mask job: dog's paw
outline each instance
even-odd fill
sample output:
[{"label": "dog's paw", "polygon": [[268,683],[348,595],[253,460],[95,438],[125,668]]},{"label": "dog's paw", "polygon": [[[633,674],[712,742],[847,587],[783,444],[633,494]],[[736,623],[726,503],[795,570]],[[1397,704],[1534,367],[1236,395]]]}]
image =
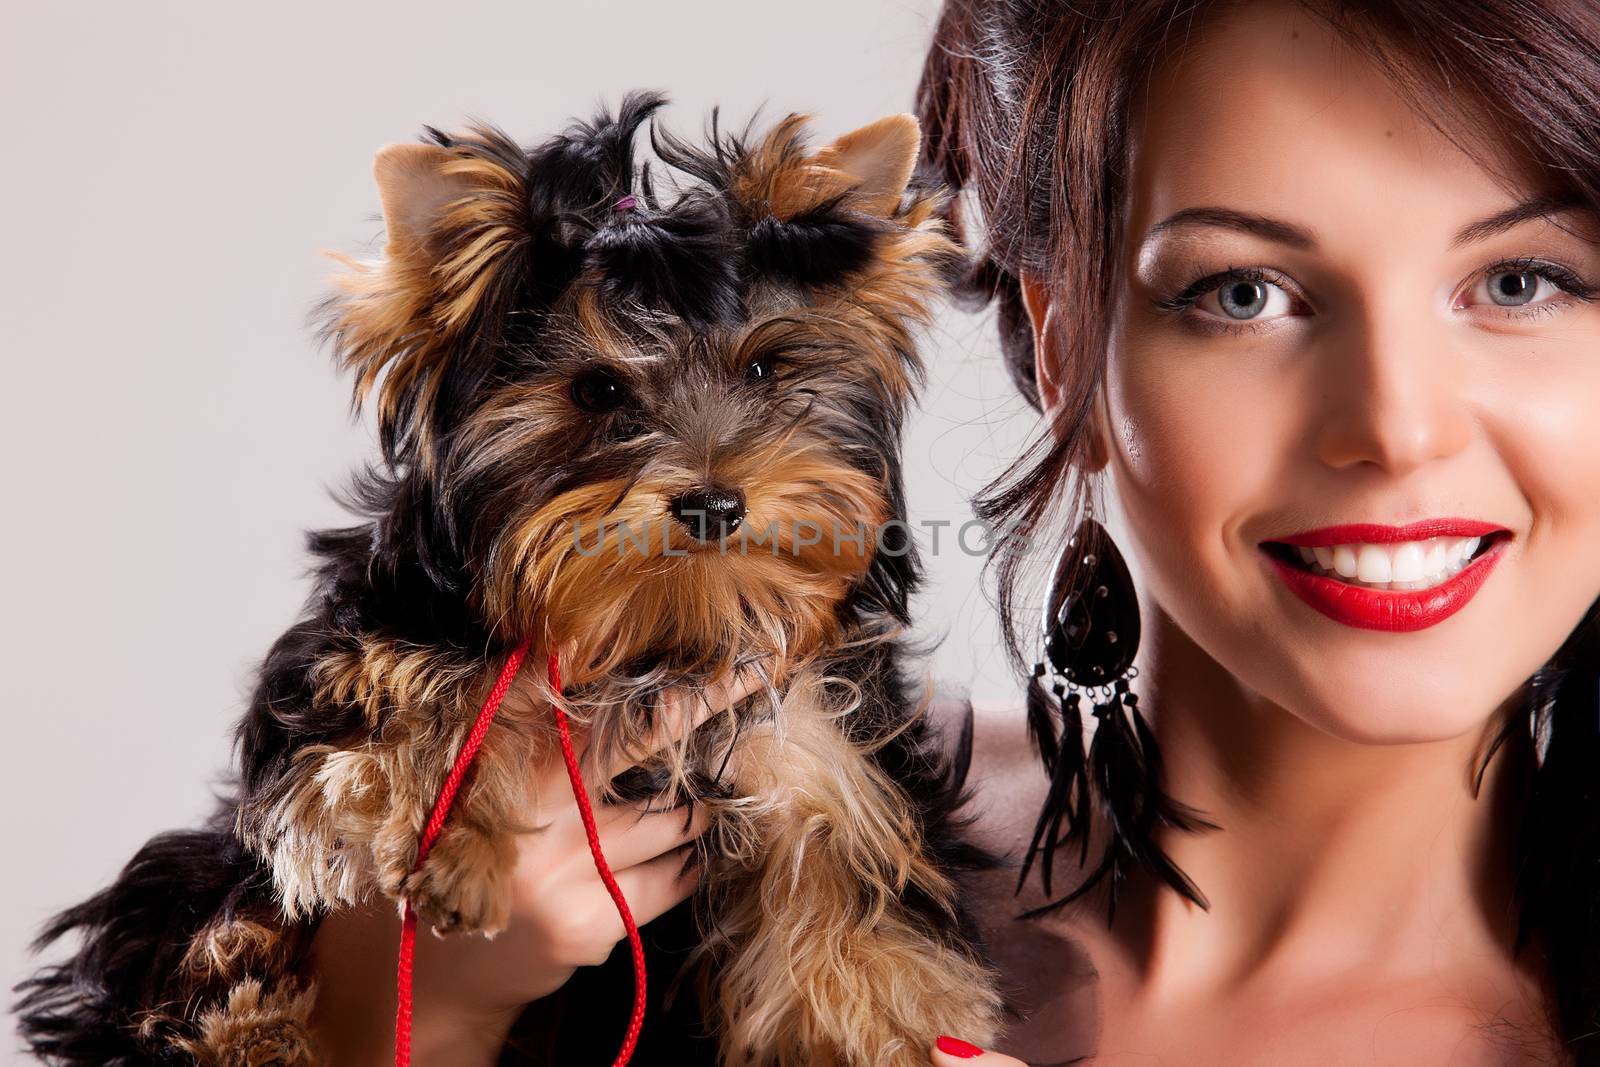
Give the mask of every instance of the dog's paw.
[{"label": "dog's paw", "polygon": [[420,919],[441,933],[479,933],[492,936],[504,930],[509,921],[512,895],[510,877],[516,855],[507,834],[501,839],[463,827],[447,828],[421,868],[406,875],[399,883],[396,894],[410,901]]}]

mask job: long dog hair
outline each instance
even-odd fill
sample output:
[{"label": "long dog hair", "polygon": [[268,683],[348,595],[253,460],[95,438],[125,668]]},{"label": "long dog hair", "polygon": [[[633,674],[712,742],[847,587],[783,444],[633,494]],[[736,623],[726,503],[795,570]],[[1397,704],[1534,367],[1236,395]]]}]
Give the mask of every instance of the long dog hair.
[{"label": "long dog hair", "polygon": [[[76,933],[80,947],[21,986],[22,1032],[37,1056],[66,1064],[316,1064],[309,951],[320,915],[378,894],[411,901],[436,930],[493,934],[508,923],[519,808],[531,762],[553,758],[548,686],[527,671],[510,693],[428,862],[413,871],[420,830],[496,668],[521,639],[561,652],[571,716],[590,731],[589,767],[644,765],[594,788],[606,800],[653,794],[711,807],[702,890],[692,905],[694,929],[661,965],[699,983],[682,1027],[653,1035],[659,1062],[870,1067],[926,1062],[923,1041],[942,1026],[981,1039],[993,1034],[998,1003],[952,877],[986,858],[957,836],[966,745],[944,757],[899,660],[918,563],[908,530],[898,448],[906,410],[922,373],[913,339],[959,257],[937,216],[941,194],[910,181],[919,132],[910,116],[890,116],[812,151],[801,115],[756,136],[712,128],[699,149],[650,124],[653,160],[636,161],[635,135],[664,99],[643,92],[529,150],[482,122],[380,150],[374,166],[388,235],[382,257],[348,258],[318,318],[361,403],[375,407],[382,457],[355,481],[358,525],[311,535],[317,582],[304,616],[272,646],[237,734],[238,786],[207,828],[154,838],[107,889],[53,920],[39,945]],[[700,687],[737,669],[757,672],[763,690],[657,753],[661,690]],[[524,1040],[576,1064],[575,1014]]]}]

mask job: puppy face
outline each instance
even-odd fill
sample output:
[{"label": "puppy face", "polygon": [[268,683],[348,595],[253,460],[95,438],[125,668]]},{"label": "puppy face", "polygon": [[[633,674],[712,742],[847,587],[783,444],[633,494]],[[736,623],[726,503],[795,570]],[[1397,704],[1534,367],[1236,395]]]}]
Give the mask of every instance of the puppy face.
[{"label": "puppy face", "polygon": [[757,138],[712,133],[703,149],[651,128],[655,161],[635,164],[634,134],[663,100],[637,93],[613,116],[604,114],[528,151],[487,125],[381,150],[375,164],[389,241],[381,261],[352,262],[323,310],[326,334],[357,379],[358,402],[374,392],[387,469],[372,500],[404,501],[412,522],[380,517],[381,536],[408,540],[417,565],[464,597],[487,630],[506,640],[527,636],[572,650],[564,669],[574,683],[646,664],[675,674],[712,673],[755,655],[780,673],[837,634],[840,604],[852,590],[876,590],[886,612],[898,615],[892,560],[908,550],[903,530],[881,525],[903,512],[897,451],[904,411],[919,370],[911,338],[957,252],[935,217],[936,196],[906,187],[919,143],[914,120],[893,115],[812,152],[794,115]]}]

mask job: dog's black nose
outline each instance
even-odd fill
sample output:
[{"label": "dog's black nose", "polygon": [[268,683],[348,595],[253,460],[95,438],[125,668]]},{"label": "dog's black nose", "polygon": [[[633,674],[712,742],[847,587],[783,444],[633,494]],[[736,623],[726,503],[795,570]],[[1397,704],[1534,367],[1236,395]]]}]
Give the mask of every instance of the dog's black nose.
[{"label": "dog's black nose", "polygon": [[698,539],[705,542],[716,541],[734,532],[743,520],[745,504],[740,491],[714,487],[687,492],[675,498],[670,505],[671,513]]}]

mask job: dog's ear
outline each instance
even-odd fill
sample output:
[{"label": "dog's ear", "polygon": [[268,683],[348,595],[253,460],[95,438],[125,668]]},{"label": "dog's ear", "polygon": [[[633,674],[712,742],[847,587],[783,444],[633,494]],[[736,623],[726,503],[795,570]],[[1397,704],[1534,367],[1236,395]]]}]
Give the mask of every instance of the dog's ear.
[{"label": "dog's ear", "polygon": [[344,268],[331,279],[336,291],[316,308],[323,338],[331,340],[339,363],[354,374],[357,405],[376,392],[380,437],[387,459],[412,460],[460,415],[492,363],[493,352],[523,284],[524,253],[532,241],[527,219],[526,152],[496,127],[473,122],[461,131],[448,134],[427,126],[422,143],[389,144],[378,151],[372,165],[388,238],[384,256],[364,260],[333,252],[326,253]]},{"label": "dog's ear", "polygon": [[851,195],[851,205],[860,210],[887,217],[895,211],[908,184],[920,147],[920,128],[915,117],[908,113],[888,116],[845,134],[816,152],[812,162],[845,173],[857,181]]},{"label": "dog's ear", "polygon": [[448,149],[437,145],[408,142],[388,144],[378,150],[373,163],[373,174],[377,185],[388,238],[387,255],[394,256],[425,254],[428,249],[430,236],[451,205],[472,194],[475,183],[471,176],[450,165],[458,157]]}]

